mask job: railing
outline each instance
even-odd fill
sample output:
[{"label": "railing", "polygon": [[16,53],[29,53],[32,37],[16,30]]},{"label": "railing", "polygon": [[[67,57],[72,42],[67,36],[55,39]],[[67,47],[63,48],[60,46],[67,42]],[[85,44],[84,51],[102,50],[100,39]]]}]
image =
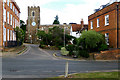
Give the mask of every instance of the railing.
[{"label": "railing", "polygon": [[22,45],[22,42],[12,41],[7,41],[5,47],[14,47]]}]

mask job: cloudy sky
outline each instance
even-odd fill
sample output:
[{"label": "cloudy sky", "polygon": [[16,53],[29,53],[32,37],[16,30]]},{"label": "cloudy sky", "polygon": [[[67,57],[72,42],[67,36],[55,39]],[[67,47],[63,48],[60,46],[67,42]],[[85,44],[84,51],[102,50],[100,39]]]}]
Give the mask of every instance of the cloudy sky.
[{"label": "cloudy sky", "polygon": [[57,14],[59,16],[59,20],[61,24],[65,23],[69,24],[68,23],[72,22],[77,23],[79,24],[81,19],[83,18],[85,24],[86,23],[87,25],[88,21],[88,16],[93,13],[94,13],[94,9],[96,9],[100,7],[101,5],[106,4],[111,0],[15,0],[20,8],[21,12],[21,20],[24,20],[26,23],[27,18],[27,14],[28,12],[27,7],[30,6],[40,6],[41,12],[40,11],[41,19],[41,24],[43,25],[48,24],[52,24],[54,20],[54,18]]}]

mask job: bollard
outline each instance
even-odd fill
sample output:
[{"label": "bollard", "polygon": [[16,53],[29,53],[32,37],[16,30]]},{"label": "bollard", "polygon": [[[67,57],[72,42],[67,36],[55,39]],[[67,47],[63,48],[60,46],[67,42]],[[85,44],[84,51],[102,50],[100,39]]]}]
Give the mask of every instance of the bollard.
[{"label": "bollard", "polygon": [[65,71],[65,78],[68,77],[68,61],[66,62]]}]

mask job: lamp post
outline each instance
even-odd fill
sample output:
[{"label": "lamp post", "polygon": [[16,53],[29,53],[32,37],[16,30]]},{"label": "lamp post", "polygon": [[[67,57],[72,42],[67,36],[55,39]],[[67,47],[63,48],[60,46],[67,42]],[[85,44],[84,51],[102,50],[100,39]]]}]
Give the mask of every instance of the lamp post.
[{"label": "lamp post", "polygon": [[64,27],[64,48],[65,46],[65,25]]}]

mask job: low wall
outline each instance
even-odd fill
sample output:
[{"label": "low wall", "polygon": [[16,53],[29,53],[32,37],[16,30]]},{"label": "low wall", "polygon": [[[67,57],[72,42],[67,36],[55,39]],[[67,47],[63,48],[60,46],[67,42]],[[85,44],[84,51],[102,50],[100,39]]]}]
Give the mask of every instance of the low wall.
[{"label": "low wall", "polygon": [[102,51],[99,53],[94,54],[94,58],[97,60],[116,60],[120,59],[120,49],[114,49],[112,50]]}]

